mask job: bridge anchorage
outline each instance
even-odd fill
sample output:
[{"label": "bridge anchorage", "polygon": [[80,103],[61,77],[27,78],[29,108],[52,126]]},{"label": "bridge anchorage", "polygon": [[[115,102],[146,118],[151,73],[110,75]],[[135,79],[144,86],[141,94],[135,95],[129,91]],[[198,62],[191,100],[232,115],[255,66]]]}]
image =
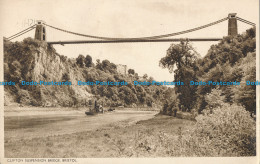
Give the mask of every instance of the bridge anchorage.
[{"label": "bridge anchorage", "polygon": [[[227,20],[228,20],[228,35],[231,36],[236,36],[238,33],[237,20],[250,25],[252,26],[256,26],[255,23],[246,20],[239,17],[237,17],[236,13],[230,13],[227,17],[211,23],[198,27],[187,30],[182,31],[168,34],[153,36],[146,37],[130,38],[116,38],[97,36],[78,33],[66,30],[46,24],[45,22],[41,20],[37,22],[38,23],[20,32],[5,39],[10,40],[11,40],[24,34],[36,28],[35,33],[35,39],[37,40],[44,41],[48,43],[49,44],[59,44],[63,45],[68,44],[79,44],[108,43],[123,43],[144,42],[178,42],[184,39],[182,38],[168,38],[171,37],[192,32],[199,30],[218,24]],[[94,40],[83,40],[61,41],[51,41],[47,42],[47,40],[46,27],[47,27],[60,31],[70,34],[84,37],[89,38],[96,39]],[[223,38],[187,38],[188,40],[193,41],[218,41],[222,39]]]}]

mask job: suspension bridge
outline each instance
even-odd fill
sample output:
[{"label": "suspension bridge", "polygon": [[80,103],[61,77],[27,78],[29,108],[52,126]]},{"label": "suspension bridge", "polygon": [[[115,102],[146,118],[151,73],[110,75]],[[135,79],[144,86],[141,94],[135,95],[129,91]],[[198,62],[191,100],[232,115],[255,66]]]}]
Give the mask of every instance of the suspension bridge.
[{"label": "suspension bridge", "polygon": [[[244,19],[237,16],[236,17],[236,13],[231,13],[227,15],[229,16],[211,23],[194,28],[178,32],[173,33],[154,36],[143,37],[129,38],[117,38],[91,35],[74,32],[62,29],[48,24],[43,21],[38,21],[38,23],[7,38],[4,39],[8,40],[12,40],[26,33],[35,29],[35,39],[46,42],[53,45],[55,44],[59,44],[63,45],[68,44],[84,44],[105,43],[122,43],[145,42],[178,42],[184,39],[182,38],[171,38],[169,37],[174,37],[183,34],[185,34],[200,30],[220,23],[228,20],[228,35],[233,36],[237,35],[238,33],[237,25],[237,21],[239,21],[247,24],[252,26],[256,26],[255,23],[249,21]],[[60,41],[52,41],[48,42],[46,38],[47,38],[46,31],[46,27],[50,28],[69,34],[88,38],[88,40],[80,40]],[[185,38],[191,41],[202,41],[206,42],[211,41],[218,41],[222,39],[223,38]]]}]

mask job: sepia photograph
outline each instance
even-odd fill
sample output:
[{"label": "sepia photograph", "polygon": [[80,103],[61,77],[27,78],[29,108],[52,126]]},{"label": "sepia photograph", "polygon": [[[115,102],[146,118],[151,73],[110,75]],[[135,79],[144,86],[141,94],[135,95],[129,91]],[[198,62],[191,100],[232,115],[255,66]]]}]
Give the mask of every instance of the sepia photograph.
[{"label": "sepia photograph", "polygon": [[73,1],[63,0],[0,0],[1,37],[0,76],[0,125],[0,164],[27,163],[198,163],[240,163],[259,164],[258,130],[259,120],[259,0],[253,0],[135,0],[131,1],[109,0],[77,0]]}]

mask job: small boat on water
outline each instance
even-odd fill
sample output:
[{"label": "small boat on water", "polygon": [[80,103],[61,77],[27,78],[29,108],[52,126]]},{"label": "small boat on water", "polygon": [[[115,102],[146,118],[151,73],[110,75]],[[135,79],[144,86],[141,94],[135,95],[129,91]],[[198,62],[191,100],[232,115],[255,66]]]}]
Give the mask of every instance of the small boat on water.
[{"label": "small boat on water", "polygon": [[98,113],[91,111],[86,111],[85,114],[88,115],[96,115]]},{"label": "small boat on water", "polygon": [[94,105],[89,105],[89,110],[86,110],[85,113],[87,115],[95,115],[99,113],[100,106],[98,106],[96,100],[94,104],[92,103]]},{"label": "small boat on water", "polygon": [[90,106],[89,104],[89,110],[86,110],[85,113],[87,115],[97,115],[99,113],[111,112],[115,110],[115,108],[110,107],[105,109],[103,106],[104,105],[99,104],[99,106],[96,100],[93,104],[92,102]]}]

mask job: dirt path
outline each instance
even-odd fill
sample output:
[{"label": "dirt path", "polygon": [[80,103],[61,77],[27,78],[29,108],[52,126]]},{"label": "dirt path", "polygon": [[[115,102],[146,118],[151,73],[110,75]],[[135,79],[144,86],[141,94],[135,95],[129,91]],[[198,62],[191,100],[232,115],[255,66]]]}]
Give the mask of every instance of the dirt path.
[{"label": "dirt path", "polygon": [[68,134],[76,133],[77,132],[92,131],[101,128],[109,127],[113,124],[119,125],[128,125],[137,122],[141,120],[146,120],[154,117],[157,112],[153,111],[139,111],[121,110],[117,110],[113,112],[91,116],[86,116],[83,110],[52,111],[48,111],[40,110],[36,111],[30,110],[21,112],[17,111],[5,111],[5,140],[15,140],[36,138]]}]

